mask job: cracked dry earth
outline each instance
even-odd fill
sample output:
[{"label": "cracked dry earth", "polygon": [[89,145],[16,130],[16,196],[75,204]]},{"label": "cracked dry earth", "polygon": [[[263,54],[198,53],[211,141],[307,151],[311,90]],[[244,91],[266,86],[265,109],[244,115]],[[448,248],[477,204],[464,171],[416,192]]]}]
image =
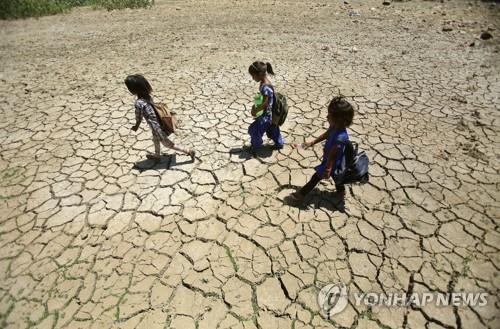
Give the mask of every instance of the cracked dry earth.
[{"label": "cracked dry earth", "polygon": [[[96,11],[84,7],[63,15],[0,23],[1,96],[0,149],[0,328],[317,328],[499,328],[499,150],[499,98],[498,7],[490,3],[453,1],[442,3],[425,1],[395,2],[385,7],[378,1],[323,2],[319,1],[221,1],[158,2],[152,10]],[[351,135],[371,157],[371,183],[349,187],[344,211],[334,196],[332,182],[322,182],[301,208],[285,205],[282,198],[308,180],[321,155],[321,145],[306,151],[293,150],[289,145],[320,134],[325,127],[326,103],[340,92],[358,107]],[[246,71],[254,59],[267,59],[275,65],[275,86],[288,96],[291,114],[283,129],[287,144],[280,152],[265,148],[254,157],[241,151],[251,119],[247,111],[257,87]],[[487,307],[453,307],[369,308],[350,304],[345,311],[328,319],[321,315],[315,297],[324,284],[346,282],[350,292],[489,292]],[[144,122],[136,135],[129,130],[134,121],[133,99],[122,84],[125,75],[143,72],[152,83],[157,99],[176,111],[183,124],[178,141],[197,150],[200,158],[192,164],[188,157],[167,151],[159,165],[145,160],[146,150],[153,151],[150,131]],[[484,42],[477,37],[490,27],[495,38]],[[361,16],[349,17],[350,10],[360,11]]]}]

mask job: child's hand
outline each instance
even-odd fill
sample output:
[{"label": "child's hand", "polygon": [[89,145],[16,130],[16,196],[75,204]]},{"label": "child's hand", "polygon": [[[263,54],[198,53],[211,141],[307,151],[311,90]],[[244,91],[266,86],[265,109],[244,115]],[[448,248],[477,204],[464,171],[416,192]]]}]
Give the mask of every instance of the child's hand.
[{"label": "child's hand", "polygon": [[259,107],[257,107],[254,105],[253,104],[251,111],[251,113],[252,117],[256,117],[257,115],[260,111],[259,112]]},{"label": "child's hand", "polygon": [[314,145],[314,142],[307,142],[303,143],[303,148],[306,149]]},{"label": "child's hand", "polygon": [[306,143],[299,144],[295,143],[291,146],[293,146],[293,148],[298,149],[306,149],[313,145],[311,142],[304,142]]},{"label": "child's hand", "polygon": [[131,127],[131,130],[135,132],[136,131],[138,130],[138,126],[137,125],[133,125],[135,126]]}]

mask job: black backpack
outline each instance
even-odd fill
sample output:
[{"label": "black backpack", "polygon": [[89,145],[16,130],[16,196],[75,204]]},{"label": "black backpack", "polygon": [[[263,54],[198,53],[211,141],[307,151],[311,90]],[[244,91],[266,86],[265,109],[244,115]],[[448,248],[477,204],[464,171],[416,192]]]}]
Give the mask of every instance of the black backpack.
[{"label": "black backpack", "polygon": [[355,183],[363,184],[369,182],[369,161],[368,157],[364,151],[358,152],[358,144],[349,140],[345,142],[344,151],[344,156],[340,166],[335,171],[332,175],[336,185],[343,185]]},{"label": "black backpack", "polygon": [[274,88],[271,84],[270,86],[273,90],[274,100],[272,108],[272,125],[277,126],[281,126],[285,122],[288,112],[288,107],[286,98],[283,94],[276,92],[275,92]]}]

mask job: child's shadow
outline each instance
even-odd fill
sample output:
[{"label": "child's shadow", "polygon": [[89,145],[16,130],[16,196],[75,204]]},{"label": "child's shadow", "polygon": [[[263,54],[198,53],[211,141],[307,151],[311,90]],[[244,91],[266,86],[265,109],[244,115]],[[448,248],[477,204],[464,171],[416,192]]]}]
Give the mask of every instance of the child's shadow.
[{"label": "child's shadow", "polygon": [[159,160],[151,159],[145,159],[135,163],[132,168],[141,172],[149,170],[169,169],[175,166],[177,166],[192,163],[194,162],[194,160],[190,160],[179,162],[177,160],[176,154],[162,154]]},{"label": "child's shadow", "polygon": [[239,156],[240,159],[244,159],[247,160],[253,157],[265,158],[270,157],[275,149],[272,145],[265,145],[260,147],[255,150],[251,150],[251,149],[247,147],[239,148],[234,148],[230,149],[229,153],[232,155],[234,154]]},{"label": "child's shadow", "polygon": [[[283,199],[283,203],[292,207],[304,210],[312,207],[316,209],[321,208],[329,210],[333,212],[338,211],[344,214],[345,210],[345,203],[342,197],[341,197],[334,191],[330,191],[316,188],[306,196],[302,202],[297,202],[292,199],[289,195]],[[279,189],[289,188],[291,186],[283,186]]]}]

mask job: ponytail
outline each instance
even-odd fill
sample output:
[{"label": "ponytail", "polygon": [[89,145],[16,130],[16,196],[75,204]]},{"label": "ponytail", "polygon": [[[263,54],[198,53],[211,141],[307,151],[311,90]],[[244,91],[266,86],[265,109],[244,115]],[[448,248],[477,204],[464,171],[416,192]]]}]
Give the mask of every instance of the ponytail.
[{"label": "ponytail", "polygon": [[256,61],[251,64],[249,68],[249,73],[253,75],[269,73],[269,74],[274,75],[274,72],[271,64],[268,62],[265,63],[260,61]]},{"label": "ponytail", "polygon": [[274,72],[272,66],[269,62],[266,62],[266,69],[267,73],[272,74],[270,75],[274,75]]}]

